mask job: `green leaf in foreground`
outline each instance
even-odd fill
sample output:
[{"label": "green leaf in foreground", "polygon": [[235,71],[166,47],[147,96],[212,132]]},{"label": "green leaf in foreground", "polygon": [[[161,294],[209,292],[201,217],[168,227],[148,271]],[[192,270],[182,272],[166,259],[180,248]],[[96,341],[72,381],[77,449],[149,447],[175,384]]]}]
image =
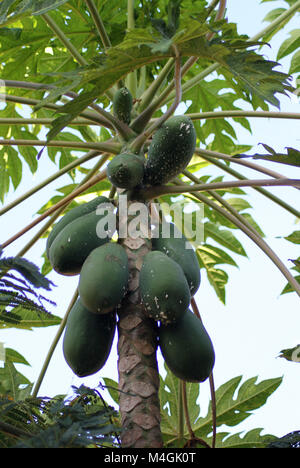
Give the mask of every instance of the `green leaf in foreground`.
[{"label": "green leaf in foreground", "polygon": [[34,328],[39,328],[43,327],[59,325],[61,321],[60,317],[56,316],[51,313],[32,310],[28,310],[24,308],[20,307],[16,307],[11,311],[6,311],[4,310],[0,311],[0,329],[16,328],[21,329],[31,330]]},{"label": "green leaf in foreground", "polygon": [[283,358],[289,361],[299,363],[300,361],[300,343],[293,348],[290,348],[281,350],[279,356],[277,357]]},{"label": "green leaf in foreground", "polygon": [[49,11],[57,8],[67,2],[67,0],[21,0],[23,1],[15,0],[3,0],[0,6],[0,25],[8,24],[14,22],[23,17],[33,15],[39,15],[44,14]]},{"label": "green leaf in foreground", "polygon": [[[268,379],[257,383],[257,377],[251,378],[242,383],[242,376],[237,376],[220,386],[215,392],[216,400],[216,421],[217,427],[224,425],[232,427],[245,420],[257,409],[264,405],[269,397],[273,394],[282,382],[282,378]],[[162,411],[162,430],[166,446],[178,446],[179,430],[178,412],[180,407],[179,400],[179,381],[165,366],[167,373],[165,379],[161,378],[160,394]],[[212,403],[210,402],[206,417],[200,417],[200,406],[199,402],[201,385],[194,383],[187,383],[186,387],[190,421],[194,436],[211,445],[212,419]],[[265,447],[267,443],[275,438],[271,435],[261,435],[262,428],[255,428],[241,438],[240,433],[234,434],[227,432],[217,433],[217,447],[246,448],[256,448]],[[183,433],[184,442],[189,441],[189,433],[185,423]]]},{"label": "green leaf in foreground", "polygon": [[298,231],[295,231],[288,236],[285,237],[286,241],[287,239],[288,241],[296,244],[300,244],[300,230],[296,230]]},{"label": "green leaf in foreground", "polygon": [[291,147],[287,147],[287,154],[281,153],[276,153],[276,151],[268,145],[261,143],[268,152],[269,150],[269,154],[259,154],[257,153],[253,155],[247,155],[241,154],[233,157],[240,158],[247,158],[260,159],[289,165],[293,166],[300,167],[300,151]]}]

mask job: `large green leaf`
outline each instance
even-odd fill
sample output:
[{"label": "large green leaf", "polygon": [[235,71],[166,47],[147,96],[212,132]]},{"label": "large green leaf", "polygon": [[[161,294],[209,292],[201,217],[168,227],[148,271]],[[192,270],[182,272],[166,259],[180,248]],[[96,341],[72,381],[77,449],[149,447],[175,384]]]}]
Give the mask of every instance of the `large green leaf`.
[{"label": "large green leaf", "polygon": [[[225,425],[231,427],[236,425],[243,421],[250,416],[252,411],[264,405],[269,397],[273,394],[282,382],[282,378],[268,379],[257,383],[257,377],[251,378],[242,383],[242,376],[238,376],[221,385],[215,392],[216,404],[216,410],[217,426]],[[199,418],[195,426],[195,433],[198,437],[202,437],[208,434],[211,429],[212,419],[211,404],[210,402],[207,416],[203,418]]]},{"label": "large green leaf", "polygon": [[21,307],[17,307],[12,311],[8,312],[0,309],[0,329],[16,328],[21,329],[27,330],[31,330],[34,328],[39,328],[58,325],[61,323],[61,318],[53,314],[47,313],[38,312],[33,310],[29,310]]},{"label": "large green leaf", "polygon": [[6,0],[2,0],[2,4],[0,4],[0,25],[8,24],[17,20],[21,17],[32,15],[40,15],[45,13],[50,10],[55,9],[67,2],[67,0]]},{"label": "large green leaf", "polygon": [[[264,405],[269,397],[273,394],[281,383],[282,378],[269,379],[257,383],[257,377],[251,378],[242,383],[242,376],[237,376],[220,386],[215,392],[216,404],[216,427],[226,426],[233,427],[249,417],[253,411]],[[164,380],[161,376],[160,392],[162,419],[161,427],[166,447],[179,447],[188,441],[190,437],[186,420],[183,426],[183,440],[179,440],[180,434],[180,420],[179,415],[182,408],[180,402],[180,380],[175,377],[165,364],[166,374]],[[187,404],[190,424],[195,437],[210,445],[212,441],[211,435],[213,422],[212,415],[212,402],[210,402],[206,417],[200,417],[201,401],[201,384],[193,383],[186,383]],[[260,436],[262,429],[257,429],[252,430],[241,438],[240,433],[217,432],[216,448],[262,448],[276,437],[269,435]],[[202,447],[200,442],[197,447]]]},{"label": "large green leaf", "polygon": [[233,232],[227,229],[223,229],[215,224],[208,222],[206,222],[204,226],[205,239],[210,238],[214,240],[224,247],[225,247],[235,253],[243,256],[247,256],[245,250],[240,242],[233,233]]},{"label": "large green leaf", "polygon": [[300,151],[291,147],[287,147],[287,153],[285,154],[281,153],[277,153],[273,148],[266,144],[261,144],[270,154],[264,154],[244,155],[236,155],[235,158],[247,158],[260,159],[293,166],[300,167]]}]

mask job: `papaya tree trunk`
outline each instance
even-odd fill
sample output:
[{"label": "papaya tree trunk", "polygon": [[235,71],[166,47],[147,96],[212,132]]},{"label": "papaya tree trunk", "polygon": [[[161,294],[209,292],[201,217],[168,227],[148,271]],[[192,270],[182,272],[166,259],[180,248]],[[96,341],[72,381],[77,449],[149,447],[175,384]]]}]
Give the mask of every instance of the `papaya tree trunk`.
[{"label": "papaya tree trunk", "polygon": [[[128,234],[124,237],[120,238],[120,242],[126,250],[129,259],[130,275],[128,293],[118,312],[119,319],[118,324],[118,363],[119,385],[119,405],[122,427],[121,440],[123,448],[159,448],[163,446],[160,425],[159,376],[157,360],[157,341],[156,324],[145,315],[140,299],[139,288],[139,275],[144,256],[152,249],[148,229],[149,222],[143,218],[142,222],[147,221],[140,229],[141,235],[135,238],[130,236],[130,229],[126,229]],[[127,219],[119,217],[119,232],[121,227],[129,228],[131,218],[128,214]],[[134,200],[127,203],[128,213]]]}]

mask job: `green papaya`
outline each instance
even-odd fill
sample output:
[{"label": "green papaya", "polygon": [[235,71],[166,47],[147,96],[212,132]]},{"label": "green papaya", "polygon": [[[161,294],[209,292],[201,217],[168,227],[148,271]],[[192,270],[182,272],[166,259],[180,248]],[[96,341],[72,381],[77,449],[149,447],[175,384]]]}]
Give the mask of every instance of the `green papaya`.
[{"label": "green papaya", "polygon": [[189,306],[191,298],[188,284],[182,268],[172,259],[162,252],[158,251],[151,251],[145,255],[140,274],[140,283],[139,281],[141,299],[147,315],[157,321],[167,324],[177,321],[186,311]]},{"label": "green papaya", "polygon": [[133,105],[133,100],[132,96],[130,92],[126,87],[121,87],[123,88],[118,89],[115,94],[113,98],[113,112],[116,117],[128,125],[131,120],[131,113]]},{"label": "green papaya", "polygon": [[145,184],[154,185],[160,185],[169,181],[183,171],[190,161],[194,153],[196,142],[196,132],[192,121],[188,116],[171,116],[154,134],[148,150],[148,155],[145,166],[145,175],[144,180]]},{"label": "green papaya", "polygon": [[104,314],[109,312],[116,308],[121,302],[127,291],[129,276],[129,269],[127,253],[123,247],[119,244],[114,242],[110,242],[95,249],[91,252],[83,264],[80,275],[78,289],[82,302],[87,309],[96,314]]},{"label": "green papaya", "polygon": [[100,196],[95,198],[89,202],[81,204],[70,210],[54,225],[47,239],[46,246],[46,253],[49,258],[49,250],[53,241],[65,226],[76,219],[93,211],[102,203],[110,203],[109,199],[103,196]]},{"label": "green papaya", "polygon": [[79,275],[83,263],[93,249],[109,242],[113,233],[108,230],[100,235],[97,229],[97,224],[102,217],[94,211],[74,220],[65,226],[59,234],[55,238],[50,247],[49,254],[49,259],[53,268],[57,273],[68,276]]},{"label": "green papaya", "polygon": [[197,317],[189,310],[187,311],[177,323],[166,326],[160,325],[158,333],[159,337],[158,341],[161,352],[167,366],[176,377],[188,382],[203,382],[208,378],[214,366],[215,360],[215,354],[212,342],[201,320]]},{"label": "green papaya", "polygon": [[128,189],[133,188],[140,184],[142,182],[144,174],[144,161],[142,157],[138,155],[131,153],[121,153],[113,158],[109,163],[107,169],[107,176],[110,181],[115,187]]},{"label": "green papaya", "polygon": [[186,238],[173,223],[162,222],[159,225],[155,231],[155,237],[152,237],[152,250],[157,250],[162,252],[177,262],[182,268],[190,288],[191,295],[193,296],[200,286],[201,278],[199,265],[196,254],[191,245]]},{"label": "green papaya", "polygon": [[67,320],[63,341],[63,352],[65,360],[69,366],[77,376],[82,377],[91,375],[99,371],[105,364],[110,353],[115,333],[116,325],[116,316],[115,312],[103,315],[97,315],[92,313],[84,307],[79,297],[70,311]]}]

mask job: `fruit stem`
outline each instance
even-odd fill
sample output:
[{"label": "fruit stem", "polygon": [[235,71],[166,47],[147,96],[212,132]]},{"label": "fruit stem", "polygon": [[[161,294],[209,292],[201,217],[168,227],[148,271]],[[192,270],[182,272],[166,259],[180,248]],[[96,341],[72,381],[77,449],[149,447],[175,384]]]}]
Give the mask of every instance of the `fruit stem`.
[{"label": "fruit stem", "polygon": [[[135,98],[137,93],[137,72],[138,71],[134,70],[130,73],[129,73],[126,79],[126,85],[130,92],[133,97]],[[127,3],[127,30],[131,30],[135,28],[134,7],[135,1],[133,0],[128,0]]]},{"label": "fruit stem", "polygon": [[197,113],[185,114],[191,118],[191,120],[212,119],[220,119],[230,117],[234,118],[241,117],[271,118],[280,119],[300,119],[300,113],[283,112],[263,111],[257,111],[229,110],[224,111],[217,111]]},{"label": "fruit stem", "polygon": [[104,48],[106,49],[110,47],[111,43],[106,31],[102,20],[100,16],[96,6],[93,0],[86,0],[86,3],[89,9],[91,15],[100,37]]},{"label": "fruit stem", "polygon": [[[254,187],[254,189],[274,202],[298,218],[300,218],[300,212],[276,196],[261,187]],[[208,155],[206,150],[204,156],[204,151],[201,150],[201,157],[206,160],[210,162],[216,166],[240,180],[247,180],[247,177],[246,177],[228,166],[209,156]],[[238,164],[240,164],[253,169],[260,172],[266,173],[264,168],[258,165],[251,162],[244,161],[232,158],[226,155],[221,156],[226,160],[229,160]],[[214,153],[217,155],[218,153]]]},{"label": "fruit stem", "polygon": [[55,141],[23,139],[0,139],[0,145],[23,146],[40,146],[47,147],[45,146],[55,147],[81,149],[97,150],[102,151],[106,151],[110,152],[114,154],[118,154],[121,149],[121,144],[116,142],[111,141],[101,142],[89,142],[67,141]]},{"label": "fruit stem", "polygon": [[284,178],[275,180],[269,179],[244,180],[238,181],[232,181],[209,183],[205,184],[183,185],[177,186],[175,187],[170,185],[158,186],[149,187],[142,190],[143,197],[149,200],[163,195],[181,193],[187,193],[198,192],[202,191],[206,192],[210,190],[216,189],[220,190],[228,188],[239,187],[281,186],[287,186],[300,187],[300,179],[295,179]]},{"label": "fruit stem", "polygon": [[[21,96],[17,96],[6,94],[0,94],[0,100],[7,102],[11,102],[18,103],[30,106],[35,106],[41,104],[41,100],[26,98]],[[83,117],[92,122],[94,122],[100,125],[108,128],[113,129],[113,127],[111,123],[95,112],[88,111],[84,111],[78,115]],[[55,112],[60,110],[62,106],[53,103],[47,102],[42,106],[48,109],[54,110]]]},{"label": "fruit stem", "polygon": [[184,441],[184,415],[183,394],[183,383],[184,382],[179,379],[178,380],[178,437],[180,446],[183,445]]}]

